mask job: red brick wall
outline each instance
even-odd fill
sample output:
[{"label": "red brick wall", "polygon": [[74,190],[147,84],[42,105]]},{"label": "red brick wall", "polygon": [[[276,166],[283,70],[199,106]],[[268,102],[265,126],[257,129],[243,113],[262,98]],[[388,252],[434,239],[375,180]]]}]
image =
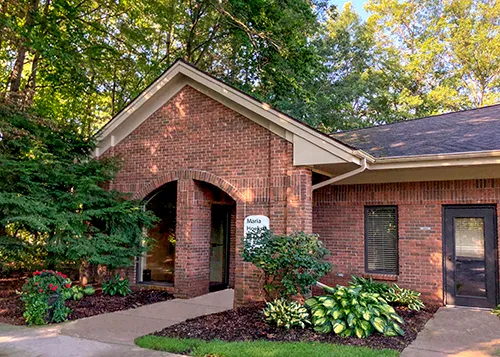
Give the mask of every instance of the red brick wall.
[{"label": "red brick wall", "polygon": [[[175,96],[117,145],[106,152],[105,156],[118,155],[122,161],[122,168],[111,187],[118,190],[132,193],[137,198],[143,198],[155,189],[172,180],[179,180],[177,209],[178,215],[177,227],[176,266],[175,290],[182,296],[192,296],[205,292],[205,287],[191,288],[188,279],[195,279],[199,285],[206,286],[203,275],[209,276],[205,261],[197,262],[206,252],[204,246],[206,242],[199,237],[206,235],[198,220],[207,218],[205,213],[195,201],[196,188],[192,180],[206,181],[225,191],[236,201],[235,222],[231,245],[233,252],[230,282],[236,287],[236,305],[260,298],[260,283],[259,274],[253,266],[242,262],[240,254],[235,253],[240,249],[243,232],[243,221],[245,216],[256,214],[270,216],[271,228],[279,234],[295,229],[312,231],[311,199],[311,170],[292,166],[293,152],[292,144],[259,125],[190,87],[186,86]],[[189,253],[191,244],[203,246],[196,257]],[[198,271],[189,265],[189,261],[203,267]]]},{"label": "red brick wall", "polygon": [[328,186],[314,192],[313,203],[313,231],[319,234],[332,254],[331,261],[335,266],[332,272],[322,280],[327,284],[346,283],[352,275],[362,275],[364,271],[364,205],[397,205],[399,217],[399,275],[395,278],[399,285],[420,291],[425,299],[443,302],[442,239],[442,205],[475,204],[497,204],[500,199],[500,180],[487,179],[483,180],[451,181]]}]

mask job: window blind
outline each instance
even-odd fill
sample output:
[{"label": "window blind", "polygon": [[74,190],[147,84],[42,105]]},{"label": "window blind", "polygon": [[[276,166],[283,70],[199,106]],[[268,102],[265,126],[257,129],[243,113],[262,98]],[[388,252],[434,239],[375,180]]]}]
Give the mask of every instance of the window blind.
[{"label": "window blind", "polygon": [[381,206],[376,207],[365,207],[365,269],[367,272],[387,274],[397,274],[398,270],[398,244],[397,207]]}]

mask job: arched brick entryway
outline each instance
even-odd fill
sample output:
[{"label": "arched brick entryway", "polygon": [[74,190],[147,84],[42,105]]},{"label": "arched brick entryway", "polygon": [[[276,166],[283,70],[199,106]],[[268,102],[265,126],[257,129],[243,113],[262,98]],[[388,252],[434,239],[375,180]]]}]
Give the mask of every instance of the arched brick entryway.
[{"label": "arched brick entryway", "polygon": [[244,202],[245,199],[242,193],[233,185],[227,181],[207,171],[195,170],[188,169],[186,170],[181,170],[171,171],[156,178],[147,184],[143,185],[133,196],[134,199],[143,199],[151,193],[165,184],[177,180],[195,180],[209,183],[217,187],[229,195],[237,202]]},{"label": "arched brick entryway", "polygon": [[221,274],[224,278],[217,287],[235,287],[235,270],[239,260],[236,253],[239,235],[241,236],[241,225],[236,223],[244,221],[237,214],[244,205],[244,197],[235,187],[225,180],[208,172],[195,170],[181,170],[170,172],[153,180],[136,192],[134,198],[147,200],[152,194],[156,195],[163,187],[170,186],[175,181],[177,187],[176,210],[174,291],[177,297],[193,297],[207,293],[210,287],[214,288],[218,280],[214,278],[217,265],[213,260],[220,251],[215,247],[214,234],[215,221],[221,217],[220,210],[227,218],[227,228],[225,232],[224,251]]}]

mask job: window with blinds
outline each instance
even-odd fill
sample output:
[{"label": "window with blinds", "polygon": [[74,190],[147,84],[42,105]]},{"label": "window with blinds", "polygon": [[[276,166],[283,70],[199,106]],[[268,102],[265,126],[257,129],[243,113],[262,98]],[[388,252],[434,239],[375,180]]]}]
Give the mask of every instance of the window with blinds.
[{"label": "window with blinds", "polygon": [[370,273],[391,274],[398,274],[398,228],[397,207],[391,206],[372,206],[370,207],[365,207],[365,270]]}]

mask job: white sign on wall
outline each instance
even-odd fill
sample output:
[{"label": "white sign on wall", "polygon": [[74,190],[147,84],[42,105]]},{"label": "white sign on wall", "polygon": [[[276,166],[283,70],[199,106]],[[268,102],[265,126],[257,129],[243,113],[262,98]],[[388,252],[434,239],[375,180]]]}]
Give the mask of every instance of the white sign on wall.
[{"label": "white sign on wall", "polygon": [[245,218],[244,225],[244,235],[246,238],[248,231],[253,231],[259,229],[270,229],[270,221],[268,217],[267,216],[259,215],[256,215],[252,216],[248,216]]}]

